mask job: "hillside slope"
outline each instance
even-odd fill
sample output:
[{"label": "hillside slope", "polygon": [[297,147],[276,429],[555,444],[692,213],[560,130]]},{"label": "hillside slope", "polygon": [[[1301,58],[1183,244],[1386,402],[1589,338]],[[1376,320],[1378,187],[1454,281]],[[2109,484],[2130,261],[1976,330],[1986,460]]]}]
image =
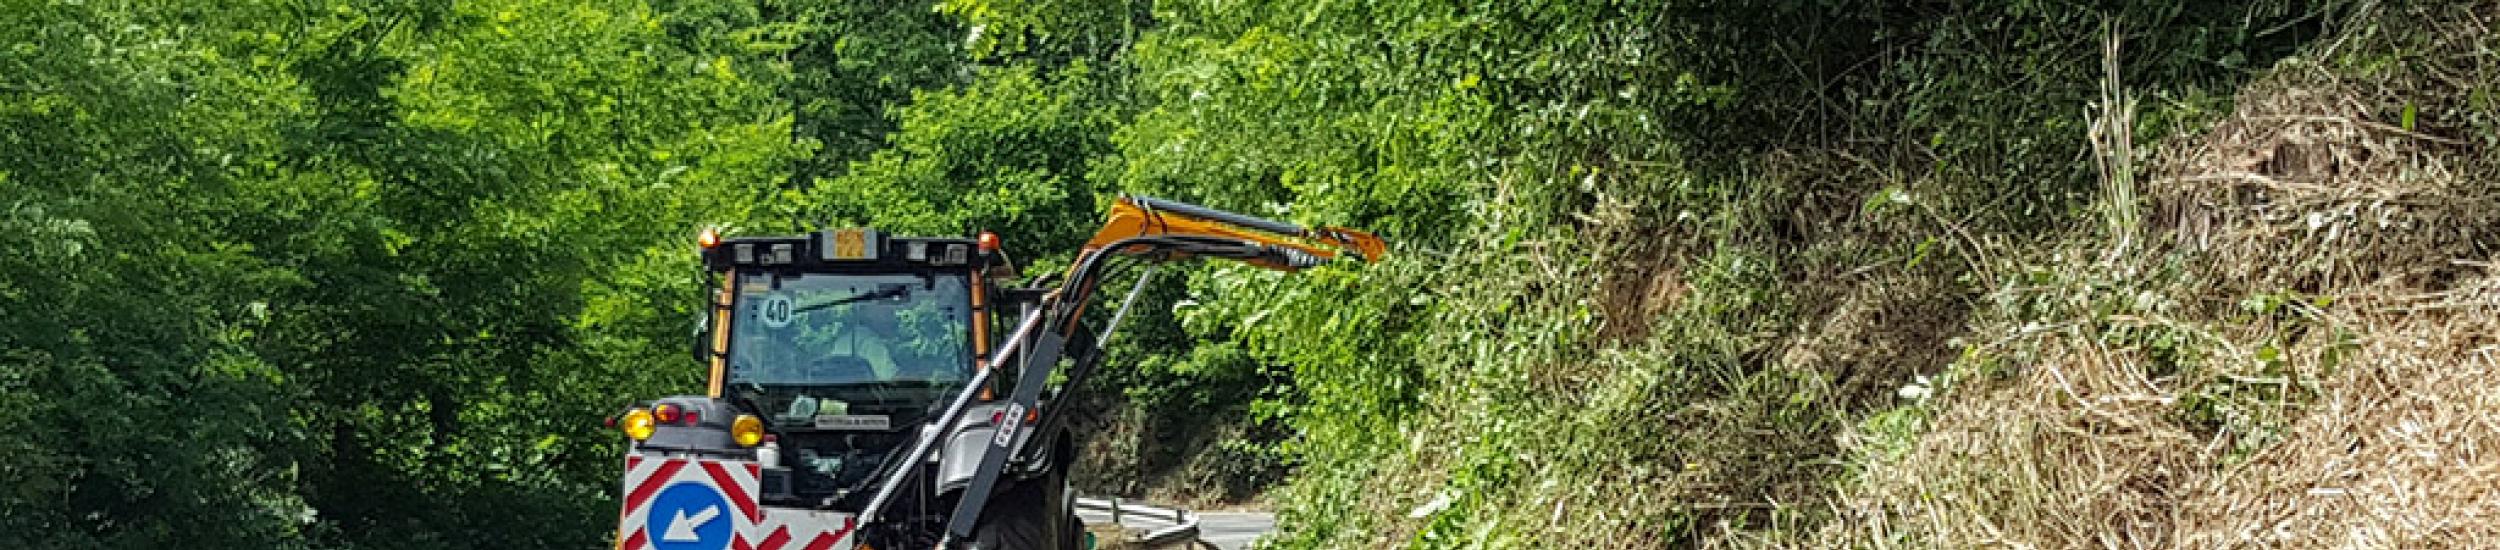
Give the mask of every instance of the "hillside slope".
[{"label": "hillside slope", "polygon": [[[1947,30],[1880,60],[1914,79],[1859,82],[1863,106],[1829,130],[1855,139],[1797,141],[1747,152],[1682,147],[1672,163],[1615,159],[1572,169],[1588,193],[1559,230],[1515,230],[1458,246],[1502,253],[1442,255],[1387,282],[1427,289],[1403,327],[1396,360],[1365,354],[1354,365],[1418,364],[1417,370],[1326,371],[1299,355],[1295,380],[1315,396],[1298,423],[1303,468],[1283,493],[1281,546],[1292,548],[1661,547],[2206,547],[2240,545],[2400,547],[2489,545],[2500,457],[2489,456],[2495,401],[2486,394],[2500,288],[2491,263],[2500,238],[2492,135],[2500,119],[2489,6],[2292,5],[2282,21],[2108,18],[2009,58]],[[2249,71],[2166,70],[2182,36],[2274,36],[2305,24],[2319,31]],[[2023,64],[2031,73],[1999,83],[1958,63]],[[1955,18],[2035,30],[2040,12]],[[1490,204],[1518,189],[1498,175]]]},{"label": "hillside slope", "polygon": [[1853,440],[1865,467],[1838,506],[1844,518],[1812,546],[2231,547],[2481,548],[2500,543],[2500,396],[2490,391],[2500,364],[2500,177],[2491,91],[2500,83],[2491,8],[2398,11],[2283,64],[2241,93],[2236,111],[2208,131],[2162,144],[2142,177],[2150,198],[2141,243],[2132,247],[2095,230],[2023,253],[1979,312],[1963,355],[1938,383],[1934,402],[1886,413]]}]

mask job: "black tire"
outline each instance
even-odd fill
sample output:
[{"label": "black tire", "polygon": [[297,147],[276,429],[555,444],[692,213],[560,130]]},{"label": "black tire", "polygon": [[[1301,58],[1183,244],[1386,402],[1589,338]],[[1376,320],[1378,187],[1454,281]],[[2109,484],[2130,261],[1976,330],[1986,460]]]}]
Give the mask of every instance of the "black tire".
[{"label": "black tire", "polygon": [[1064,548],[1068,550],[1081,550],[1087,547],[1083,539],[1086,535],[1086,528],[1080,519],[1070,512],[1067,519]]},{"label": "black tire", "polygon": [[1077,535],[1067,530],[1076,520],[1067,506],[1065,472],[1055,469],[1045,475],[1018,481],[992,498],[986,505],[974,532],[973,542],[979,550],[1077,550],[1067,544]]}]

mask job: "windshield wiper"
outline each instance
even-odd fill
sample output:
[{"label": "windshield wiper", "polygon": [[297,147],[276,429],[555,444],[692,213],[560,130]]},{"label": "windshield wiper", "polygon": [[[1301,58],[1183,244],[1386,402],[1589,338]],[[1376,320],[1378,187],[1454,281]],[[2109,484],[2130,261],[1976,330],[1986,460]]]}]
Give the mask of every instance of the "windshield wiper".
[{"label": "windshield wiper", "polygon": [[806,312],[855,303],[873,300],[904,298],[909,297],[910,293],[907,285],[892,285],[878,290],[823,303],[801,306],[793,309],[792,313]]},{"label": "windshield wiper", "polygon": [[892,389],[897,390],[947,387],[962,384],[963,380],[892,380],[828,383],[796,383],[760,384],[749,382],[745,384],[760,392],[819,391],[853,389]]}]

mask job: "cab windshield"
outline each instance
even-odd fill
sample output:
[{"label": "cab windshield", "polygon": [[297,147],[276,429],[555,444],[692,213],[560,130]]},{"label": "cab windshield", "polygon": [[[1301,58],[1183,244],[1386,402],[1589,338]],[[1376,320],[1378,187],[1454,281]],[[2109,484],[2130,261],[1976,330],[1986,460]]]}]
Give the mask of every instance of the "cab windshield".
[{"label": "cab windshield", "polygon": [[916,416],[928,403],[960,386],[972,374],[968,284],[965,276],[931,273],[859,274],[759,272],[737,274],[727,385],[781,425],[805,425],[821,416],[872,415]]}]

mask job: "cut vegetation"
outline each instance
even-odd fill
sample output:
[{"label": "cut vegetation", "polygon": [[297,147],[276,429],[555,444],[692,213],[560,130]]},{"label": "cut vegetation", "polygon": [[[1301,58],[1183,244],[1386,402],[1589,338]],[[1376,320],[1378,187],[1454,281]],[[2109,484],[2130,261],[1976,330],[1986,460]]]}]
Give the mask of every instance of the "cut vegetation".
[{"label": "cut vegetation", "polygon": [[[2480,547],[2492,545],[2500,498],[2500,399],[2490,396],[2500,317],[2500,164],[2494,164],[2500,71],[2490,6],[2251,6],[2236,20],[2180,12],[2058,18],[2057,10],[1964,13],[1834,79],[1822,89],[1860,105],[1809,135],[1745,152],[1684,146],[1644,159],[1619,140],[1573,148],[1566,173],[1584,192],[1564,222],[1459,247],[1514,251],[1417,273],[1432,322],[1401,359],[1419,365],[1413,406],[1365,408],[1387,418],[1349,431],[1305,431],[1302,444],[1320,448],[1286,492],[1284,547],[1654,547]],[[2011,29],[2016,47],[1959,33],[1959,25]],[[2243,36],[2242,51],[2217,50],[2181,36]],[[1495,175],[1494,198],[1528,187],[1516,170]],[[1305,418],[1303,427],[1343,428],[1354,422]],[[2217,58],[2254,67],[2204,73]],[[1306,363],[1300,385],[1350,383],[1312,376]],[[2065,20],[2065,35],[2035,26]]]},{"label": "cut vegetation", "polygon": [[2498,115],[2488,96],[2500,81],[2491,9],[2391,9],[2285,63],[2239,95],[2237,109],[2210,130],[2166,142],[2143,172],[2150,195],[2144,246],[2125,252],[2107,234],[2079,234],[2024,253],[1984,304],[1937,400],[1886,413],[1853,437],[1863,467],[1834,505],[1842,514],[1808,546],[1913,547],[2103,547],[2480,548],[2500,544],[2500,401],[2493,384],[2500,362],[2500,161],[2492,149]]}]

